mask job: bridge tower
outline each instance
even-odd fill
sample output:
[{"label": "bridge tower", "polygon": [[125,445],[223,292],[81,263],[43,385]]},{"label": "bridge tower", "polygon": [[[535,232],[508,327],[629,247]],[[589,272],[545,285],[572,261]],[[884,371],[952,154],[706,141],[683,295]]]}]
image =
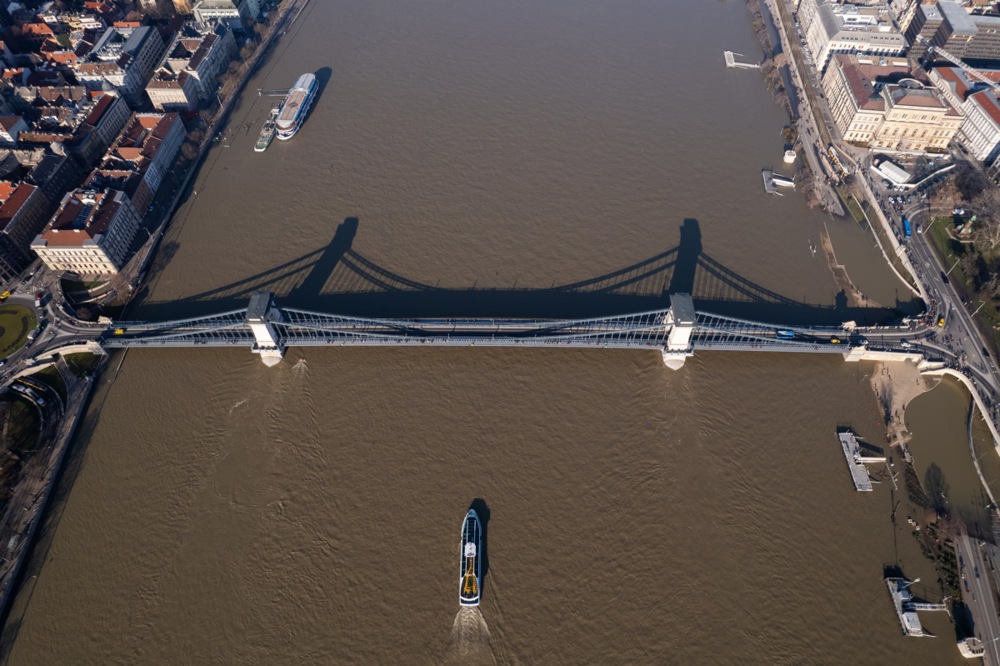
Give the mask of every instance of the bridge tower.
[{"label": "bridge tower", "polygon": [[669,330],[666,348],[662,351],[663,363],[670,369],[677,370],[682,367],[687,357],[693,355],[693,347],[690,340],[697,318],[692,297],[688,294],[671,294],[670,299],[671,306],[665,318],[664,325]]},{"label": "bridge tower", "polygon": [[271,322],[280,322],[282,318],[281,311],[273,305],[273,293],[260,291],[254,293],[251,297],[246,316],[247,323],[253,333],[255,339],[252,351],[260,355],[263,363],[269,367],[279,364],[284,352],[284,347],[280,345],[274,328]]}]

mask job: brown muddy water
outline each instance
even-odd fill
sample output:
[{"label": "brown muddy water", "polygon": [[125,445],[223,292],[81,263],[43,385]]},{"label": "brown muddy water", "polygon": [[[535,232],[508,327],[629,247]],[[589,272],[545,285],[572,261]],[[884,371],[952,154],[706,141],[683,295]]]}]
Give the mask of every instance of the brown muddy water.
[{"label": "brown muddy water", "polygon": [[[542,663],[961,664],[947,618],[926,618],[939,640],[903,640],[881,577],[882,564],[899,561],[910,576],[934,577],[912,538],[888,520],[895,498],[887,483],[864,495],[854,492],[833,432],[848,424],[876,443],[884,436],[863,367],[801,355],[703,354],[671,373],[654,353],[617,351],[327,348],[290,351],[280,366],[268,369],[247,351],[147,350],[129,352],[119,374],[105,377],[44,540],[3,635],[11,664]],[[224,139],[211,153],[176,220],[136,317],[172,317],[244,306],[250,291],[264,287],[292,306],[384,316],[455,314],[579,316],[665,307],[664,291],[688,287],[707,311],[821,321],[880,316],[843,310],[825,258],[809,250],[829,223],[840,261],[870,297],[892,307],[900,288],[861,229],[808,210],[798,196],[766,197],[759,169],[780,163],[782,116],[755,72],[725,70],[722,50],[759,54],[743,3],[730,1],[353,2],[313,0],[250,87]],[[325,88],[300,135],[259,155],[251,150],[269,102],[252,91],[289,86],[304,71],[316,71]],[[461,519],[477,497],[488,505],[488,567],[481,610],[457,612],[456,554]],[[932,407],[964,430],[963,405]]]}]

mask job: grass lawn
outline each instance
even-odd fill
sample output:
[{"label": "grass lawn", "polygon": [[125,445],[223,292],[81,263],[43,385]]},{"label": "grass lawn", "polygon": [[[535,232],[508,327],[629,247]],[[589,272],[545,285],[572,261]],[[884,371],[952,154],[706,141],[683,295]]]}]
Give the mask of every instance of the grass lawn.
[{"label": "grass lawn", "polygon": [[864,226],[868,224],[865,214],[855,197],[848,192],[843,186],[837,186],[837,191],[841,199],[849,212],[856,222]]},{"label": "grass lawn", "polygon": [[20,305],[0,305],[0,358],[5,358],[25,345],[28,333],[36,327],[36,317],[33,309]]},{"label": "grass lawn", "polygon": [[0,406],[0,428],[6,426],[7,430],[4,445],[7,450],[12,451],[20,455],[37,448],[41,424],[36,408],[30,405],[26,401],[18,399],[5,399]]},{"label": "grass lawn", "polygon": [[67,389],[57,369],[53,366],[49,366],[35,373],[30,375],[31,379],[47,385],[54,389],[60,396],[65,405],[67,398]]},{"label": "grass lawn", "polygon": [[[948,234],[948,227],[953,225],[953,219],[948,216],[941,218],[935,218],[927,230],[927,234],[931,236],[931,244],[937,254],[941,259],[947,270],[955,263],[959,256],[955,251],[952,241]],[[980,308],[975,318],[980,329],[986,333],[987,340],[991,340],[994,352],[1000,348],[1000,312],[991,304],[987,303]],[[956,265],[948,276],[949,281],[954,285],[961,298],[967,302],[974,291],[973,286],[963,271],[961,265]],[[978,307],[978,301],[971,306]]]},{"label": "grass lawn", "polygon": [[106,283],[108,281],[80,281],[63,279],[62,284],[63,290],[67,293],[86,291],[96,288]]},{"label": "grass lawn", "polygon": [[924,232],[930,234],[933,248],[941,259],[946,271],[954,265],[954,267],[948,275],[949,280],[953,283],[960,296],[964,300],[968,300],[971,287],[960,265],[955,265],[959,257],[952,245],[952,241],[948,233],[948,228],[953,225],[951,216],[942,218],[936,218],[929,223],[929,228]]},{"label": "grass lawn", "polygon": [[99,363],[100,357],[94,354],[86,353],[69,354],[64,357],[67,364],[77,377],[84,377],[92,373]]}]

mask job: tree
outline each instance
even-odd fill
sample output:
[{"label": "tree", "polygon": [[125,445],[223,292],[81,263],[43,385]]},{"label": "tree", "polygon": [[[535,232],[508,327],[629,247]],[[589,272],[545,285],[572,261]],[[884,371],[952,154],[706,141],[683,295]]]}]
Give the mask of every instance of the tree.
[{"label": "tree", "polygon": [[974,236],[977,247],[990,255],[1000,244],[1000,188],[993,186],[988,186],[978,195],[973,202],[977,217],[974,230]]},{"label": "tree", "polygon": [[967,162],[963,162],[958,166],[954,180],[956,186],[965,201],[971,202],[990,187],[990,183],[981,169],[975,167]]}]

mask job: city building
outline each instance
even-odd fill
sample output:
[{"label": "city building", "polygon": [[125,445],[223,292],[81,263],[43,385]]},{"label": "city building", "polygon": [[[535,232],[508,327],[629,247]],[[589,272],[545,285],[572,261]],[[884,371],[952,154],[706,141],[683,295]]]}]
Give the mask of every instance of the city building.
[{"label": "city building", "polygon": [[241,30],[243,21],[251,22],[256,20],[260,15],[260,4],[258,0],[201,0],[193,6],[193,14],[196,21],[204,26],[220,21],[225,21],[233,30]]},{"label": "city building", "polygon": [[992,61],[1000,62],[1000,16],[992,14],[972,14],[954,0],[940,0],[935,4],[917,4],[905,25],[904,32],[910,47],[910,56],[919,59],[924,57],[930,45],[943,48],[950,54],[958,58],[988,64]]},{"label": "city building", "polygon": [[93,164],[108,147],[121,131],[130,117],[130,111],[124,99],[112,93],[106,93],[99,99],[85,119],[75,130],[71,141],[67,148],[85,165]]},{"label": "city building", "polygon": [[223,23],[218,26],[215,31],[207,35],[177,33],[171,43],[153,78],[147,86],[146,91],[153,106],[159,110],[174,110],[187,111],[195,109],[215,92],[219,77],[236,51],[236,43],[231,30]]},{"label": "city building", "polygon": [[911,69],[905,60],[866,57],[836,54],[823,78],[823,86],[833,118],[845,141],[881,150],[918,153],[945,151],[963,121],[962,116],[919,70]]},{"label": "city building", "polygon": [[[986,164],[992,163],[1000,153],[1000,106],[998,102],[996,90],[989,84],[971,78],[966,71],[957,67],[938,67],[931,70],[929,74],[931,79],[946,98],[962,112],[964,119],[955,139],[974,157]],[[980,70],[980,74],[1000,84],[1000,70]]]},{"label": "city building", "polygon": [[[77,183],[78,173],[72,161],[68,157],[51,154],[41,155],[39,159],[32,153],[10,151],[4,162],[13,161],[18,166],[4,170],[6,180],[0,181],[0,281],[8,281],[24,270],[34,257],[29,244],[43,229],[66,190]],[[24,160],[24,164],[17,164],[19,159]]]},{"label": "city building", "polygon": [[186,135],[182,122],[177,113],[161,114],[136,114],[106,154],[101,163],[89,176],[83,186],[88,189],[101,190],[109,188],[126,192],[140,216],[145,213],[175,158]]},{"label": "city building", "polygon": [[[131,112],[123,99],[114,93],[97,93],[96,101],[94,94],[77,87],[25,87],[17,90],[23,99],[35,93],[33,104],[40,108],[41,115],[34,129],[19,134],[19,144],[23,146],[54,146],[56,150],[70,152],[85,168],[89,168],[105,151],[127,122]],[[49,98],[63,101],[51,103],[45,100]],[[84,91],[82,96],[78,95],[80,90]]]},{"label": "city building", "polygon": [[31,248],[51,271],[67,271],[83,277],[116,274],[129,260],[132,243],[139,228],[140,215],[124,192],[114,190],[100,191],[78,189],[66,194],[57,212],[31,244]]},{"label": "city building", "polygon": [[21,116],[0,116],[0,145],[11,147],[17,145],[19,135],[30,128]]},{"label": "city building", "polygon": [[898,56],[905,53],[907,45],[904,36],[896,29],[888,9],[884,4],[844,4],[830,0],[802,0],[799,7],[798,19],[801,24],[806,44],[814,59],[817,70],[823,73],[832,55],[837,53],[882,56]]},{"label": "city building", "polygon": [[31,240],[47,222],[47,204],[38,187],[27,183],[13,184],[2,180],[0,184],[0,250],[0,281],[6,282],[14,278],[29,265],[33,258],[28,247]]},{"label": "city building", "polygon": [[152,27],[142,27],[131,29],[112,27],[107,29],[87,55],[75,63],[74,68],[78,81],[91,90],[117,90],[133,107],[139,104],[146,85],[149,81],[163,53],[164,45],[159,33]]}]

